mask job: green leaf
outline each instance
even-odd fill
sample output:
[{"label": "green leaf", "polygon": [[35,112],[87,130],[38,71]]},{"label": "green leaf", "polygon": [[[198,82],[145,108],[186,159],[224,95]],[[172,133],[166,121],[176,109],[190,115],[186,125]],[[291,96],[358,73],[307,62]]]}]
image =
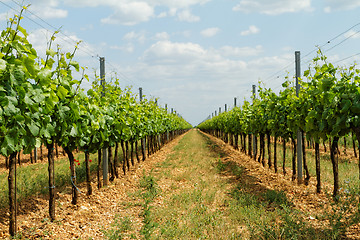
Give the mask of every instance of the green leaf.
[{"label": "green leaf", "polygon": [[52,68],[52,67],[55,62],[55,60],[51,58],[49,59],[48,59],[47,63],[47,67]]},{"label": "green leaf", "polygon": [[51,137],[51,135],[47,128],[42,128],[40,132],[41,136],[47,139],[50,139]]},{"label": "green leaf", "polygon": [[[6,116],[10,116],[18,113],[16,112],[19,112],[19,109],[16,108],[12,101],[10,101],[9,101],[7,106],[5,107],[4,108],[4,112]],[[9,97],[7,98],[10,100]]]},{"label": "green leaf", "polygon": [[15,118],[19,123],[21,123],[25,121],[25,120],[24,116],[20,115],[16,115]]},{"label": "green leaf", "polygon": [[7,156],[14,152],[15,150],[15,140],[12,136],[8,135],[7,134],[4,138],[4,140],[3,144],[1,148],[3,154],[3,149],[5,153],[4,155]]},{"label": "green leaf", "polygon": [[28,127],[30,131],[33,136],[38,136],[40,130],[38,126],[37,126],[35,122],[33,122],[29,125],[28,126]]},{"label": "green leaf", "polygon": [[63,87],[64,86],[59,86],[57,90],[58,90],[57,93],[58,96],[61,100],[65,98],[68,93],[68,90]]},{"label": "green leaf", "polygon": [[76,126],[72,126],[70,134],[70,136],[75,137],[77,136],[77,133]]},{"label": "green leaf", "polygon": [[353,113],[358,114],[360,114],[360,103],[356,103],[358,104],[354,104],[350,109]]},{"label": "green leaf", "polygon": [[9,101],[7,97],[0,97],[0,105],[3,107],[7,106],[9,103]]},{"label": "green leaf", "polygon": [[6,61],[2,59],[0,59],[0,69],[1,71],[5,71],[6,69]]},{"label": "green leaf", "polygon": [[344,113],[348,111],[351,106],[351,101],[347,99],[342,102],[344,104],[341,110],[340,109],[340,113]]},{"label": "green leaf", "polygon": [[28,57],[25,57],[23,61],[24,64],[26,68],[31,75],[35,75],[35,61],[32,59]]},{"label": "green leaf", "polygon": [[50,69],[44,68],[40,70],[38,74],[39,82],[42,85],[49,85],[51,81],[51,75],[52,73]]},{"label": "green leaf", "polygon": [[25,37],[28,36],[28,35],[25,29],[23,28],[19,25],[18,24],[18,29],[22,34],[23,32],[23,34]]},{"label": "green leaf", "polygon": [[35,89],[33,93],[32,99],[37,103],[42,103],[44,101],[45,97],[42,91],[43,90],[37,89]]},{"label": "green leaf", "polygon": [[51,55],[49,56],[53,57],[57,54],[56,53],[55,51],[51,49],[47,49],[46,51],[46,55]]},{"label": "green leaf", "polygon": [[29,97],[27,94],[24,99],[24,101],[26,105],[30,105],[30,106],[34,104],[34,101],[30,98]]},{"label": "green leaf", "polygon": [[76,69],[76,71],[79,71],[79,67],[80,69],[79,64],[79,63],[75,61],[70,61],[70,63],[68,63]]}]

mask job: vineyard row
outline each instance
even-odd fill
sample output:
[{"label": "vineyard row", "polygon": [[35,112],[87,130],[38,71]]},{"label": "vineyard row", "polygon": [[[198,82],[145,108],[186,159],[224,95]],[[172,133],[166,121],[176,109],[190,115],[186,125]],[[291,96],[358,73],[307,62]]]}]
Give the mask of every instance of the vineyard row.
[{"label": "vineyard row", "polygon": [[[330,157],[332,164],[334,184],[333,189],[333,196],[336,201],[339,193],[338,144],[340,138],[346,136],[352,136],[354,141],[360,142],[360,70],[354,65],[347,67],[336,67],[329,62],[319,49],[318,54],[304,73],[302,79],[298,79],[302,86],[297,95],[292,79],[287,78],[282,85],[283,89],[277,94],[271,90],[259,85],[258,92],[260,96],[257,100],[254,96],[252,103],[245,101],[243,106],[234,108],[230,111],[223,112],[199,124],[198,128],[232,143],[237,147],[239,136],[242,144],[246,143],[246,137],[248,141],[248,155],[259,161],[265,166],[265,138],[268,143],[268,152],[271,153],[270,144],[270,137],[274,138],[275,143],[281,138],[283,143],[283,151],[285,155],[287,141],[293,145],[292,168],[292,180],[297,179],[296,156],[296,145],[296,140],[301,138],[303,143],[306,139],[314,143],[316,168],[317,192],[321,193],[320,153],[319,148],[321,142],[330,141]],[[303,154],[302,161],[306,175],[304,183],[308,183],[310,176],[308,170],[304,143],[299,152]],[[277,155],[272,156],[274,160],[272,163],[271,154],[268,154],[268,166],[273,167],[277,173]],[[274,144],[274,154],[278,145]],[[359,177],[360,175],[360,160],[359,162]]]},{"label": "vineyard row", "polygon": [[[160,108],[154,100],[143,99],[138,101],[130,89],[121,89],[119,85],[119,79],[113,79],[105,83],[104,77],[96,79],[92,84],[92,88],[86,92],[81,87],[81,83],[89,77],[85,74],[86,68],[82,67],[74,59],[77,47],[71,52],[63,53],[60,46],[53,46],[56,35],[56,31],[48,44],[44,59],[40,58],[28,39],[27,31],[19,25],[26,6],[19,13],[9,20],[8,27],[1,32],[0,39],[0,106],[0,154],[8,158],[9,172],[8,178],[9,192],[9,231],[11,236],[16,235],[16,157],[19,152],[29,153],[44,144],[47,149],[49,184],[49,214],[52,222],[55,218],[55,198],[56,184],[54,180],[55,171],[54,162],[54,147],[56,143],[63,148],[69,159],[72,187],[72,203],[77,204],[77,196],[75,164],[73,152],[76,148],[86,153],[85,157],[87,176],[89,172],[89,154],[104,151],[112,147],[116,147],[120,144],[127,153],[126,146],[141,142],[142,155],[145,160],[145,143],[149,154],[153,152],[162,144],[176,135],[192,126],[176,113],[168,113],[167,109]],[[129,158],[124,157],[123,166],[124,175],[129,167]],[[116,176],[116,164],[109,163],[109,170],[114,172],[111,177]],[[76,80],[73,76],[73,72],[81,73],[81,78]]]}]

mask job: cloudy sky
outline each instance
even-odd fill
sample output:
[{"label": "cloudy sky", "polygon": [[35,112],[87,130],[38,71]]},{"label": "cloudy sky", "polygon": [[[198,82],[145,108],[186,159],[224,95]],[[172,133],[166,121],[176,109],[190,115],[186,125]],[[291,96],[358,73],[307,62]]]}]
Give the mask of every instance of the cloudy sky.
[{"label": "cloudy sky", "polygon": [[[106,58],[106,78],[119,77],[122,86],[133,86],[133,91],[138,93],[138,88],[142,87],[145,95],[159,98],[159,103],[175,110],[194,126],[226,104],[232,108],[236,96],[239,104],[250,97],[252,85],[262,81],[266,87],[279,91],[286,75],[294,76],[294,51],[301,51],[302,70],[308,69],[309,61],[316,55],[316,46],[321,46],[326,55],[337,65],[345,65],[360,60],[360,31],[360,0],[203,0],[25,0],[23,4],[32,4],[22,23],[30,34],[29,38],[40,54],[44,54],[47,41],[54,30],[61,28],[61,33],[57,35],[57,41],[65,51],[72,49],[75,41],[82,40],[77,56],[80,65],[88,67],[88,73],[92,79],[94,70],[99,72],[99,56]],[[0,22],[2,30],[6,25],[6,19],[12,16],[20,8],[16,0],[0,0]],[[85,83],[83,88],[88,88],[90,83]]]}]

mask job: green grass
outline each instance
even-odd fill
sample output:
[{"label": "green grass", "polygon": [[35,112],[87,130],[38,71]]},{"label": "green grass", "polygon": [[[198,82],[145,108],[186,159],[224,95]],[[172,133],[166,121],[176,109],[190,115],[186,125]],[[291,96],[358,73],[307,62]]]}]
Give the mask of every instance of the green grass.
[{"label": "green grass", "polygon": [[154,202],[159,198],[164,202],[160,206],[150,202],[151,230],[145,239],[322,239],[327,238],[323,234],[310,226],[303,218],[303,214],[293,209],[293,205],[283,191],[265,190],[254,193],[252,182],[244,182],[244,179],[251,179],[243,168],[233,161],[225,161],[221,159],[227,155],[221,149],[208,138],[195,131],[189,131],[173,149],[173,153],[169,155],[165,162],[156,165],[156,170],[151,173],[159,186],[168,186],[154,198]]},{"label": "green grass", "polygon": [[[48,194],[48,166],[47,161],[43,160],[45,161],[34,164],[28,165],[24,167],[17,167],[17,198],[19,202],[24,200],[31,196],[38,194]],[[58,189],[71,184],[70,178],[69,161],[67,158],[55,160],[55,185],[57,189]],[[0,208],[8,207],[8,192],[7,173],[2,173],[0,176]],[[85,181],[86,171],[85,172],[84,154],[79,153],[76,157],[77,160],[80,160],[81,165],[76,165],[76,169],[77,181],[79,183]],[[97,163],[93,160],[90,164],[90,171],[92,172],[96,171]]]},{"label": "green grass", "polygon": [[[129,232],[131,230],[132,226],[132,222],[130,218],[126,216],[124,217],[119,216],[121,215],[115,215],[114,221],[107,230],[103,229],[102,231],[104,234],[105,239],[112,240],[118,240],[123,239],[126,237],[130,237],[128,236],[127,236],[127,232]],[[134,238],[133,235],[130,235],[131,240],[132,239]]]}]

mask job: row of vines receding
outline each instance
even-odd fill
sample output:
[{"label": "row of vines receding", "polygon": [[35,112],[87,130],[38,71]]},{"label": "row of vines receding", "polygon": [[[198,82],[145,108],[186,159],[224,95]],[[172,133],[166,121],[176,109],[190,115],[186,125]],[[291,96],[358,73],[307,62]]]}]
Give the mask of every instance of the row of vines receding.
[{"label": "row of vines receding", "polygon": [[[82,87],[82,81],[88,81],[85,67],[81,67],[74,59],[78,48],[76,45],[73,52],[62,52],[61,46],[53,46],[57,33],[55,32],[47,46],[45,57],[41,58],[28,40],[28,32],[19,25],[26,7],[24,7],[19,14],[9,20],[8,27],[1,32],[0,41],[0,154],[6,157],[8,166],[9,206],[10,215],[9,224],[9,231],[12,236],[16,234],[16,157],[19,152],[26,154],[44,145],[47,149],[49,184],[49,213],[51,221],[55,219],[55,202],[54,198],[56,190],[54,156],[54,149],[56,145],[62,147],[68,156],[71,174],[72,196],[72,203],[76,205],[78,197],[78,190],[76,184],[75,158],[73,153],[75,149],[85,152],[86,174],[88,185],[88,194],[92,193],[89,174],[89,154],[97,152],[99,156],[98,163],[98,187],[101,187],[100,175],[101,149],[109,149],[109,165],[110,181],[119,176],[117,167],[120,167],[118,152],[119,144],[123,149],[122,170],[124,175],[134,163],[132,152],[135,148],[137,160],[141,161],[137,150],[140,143],[142,160],[159,149],[162,145],[192,126],[181,117],[157,106],[154,100],[147,100],[137,101],[130,88],[124,89],[120,88],[119,79],[113,79],[105,84],[104,92],[100,79],[96,77],[91,89],[86,92]],[[115,156],[112,156],[112,148],[115,148]],[[80,76],[77,80],[73,75]]]},{"label": "row of vines receding", "polygon": [[[310,177],[305,151],[306,142],[315,149],[314,153],[317,185],[316,190],[319,194],[322,190],[320,167],[320,149],[321,144],[329,143],[333,180],[333,198],[337,200],[340,188],[339,177],[339,143],[344,137],[344,144],[349,137],[353,143],[355,156],[357,156],[356,141],[360,143],[360,69],[355,64],[348,67],[336,67],[327,60],[320,50],[300,80],[301,88],[297,97],[293,80],[287,77],[282,85],[283,89],[277,93],[260,85],[258,89],[259,98],[253,98],[251,103],[247,101],[240,107],[235,107],[230,111],[224,112],[198,125],[201,130],[222,138],[236,148],[240,145],[241,149],[256,160],[278,172],[278,166],[277,145],[281,139],[283,151],[283,173],[286,174],[285,159],[287,145],[292,144],[292,180],[297,179],[296,166],[296,142],[298,129],[302,132],[303,146],[303,165],[305,176],[304,183],[308,185]],[[355,178],[353,185],[359,185],[359,179]],[[360,160],[358,165],[360,177]],[[266,162],[265,151],[268,156]],[[273,152],[271,147],[273,141]],[[268,144],[265,150],[266,141]]]}]

